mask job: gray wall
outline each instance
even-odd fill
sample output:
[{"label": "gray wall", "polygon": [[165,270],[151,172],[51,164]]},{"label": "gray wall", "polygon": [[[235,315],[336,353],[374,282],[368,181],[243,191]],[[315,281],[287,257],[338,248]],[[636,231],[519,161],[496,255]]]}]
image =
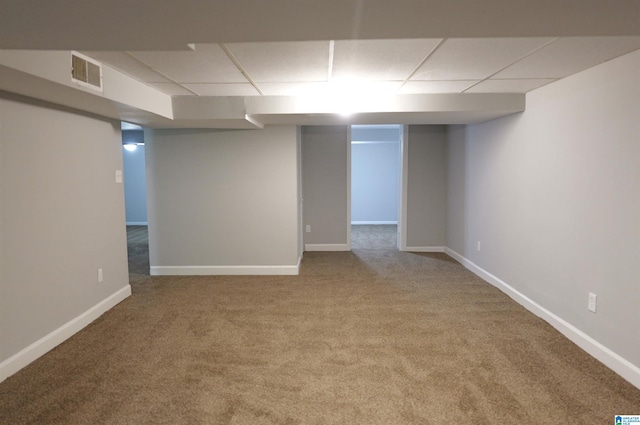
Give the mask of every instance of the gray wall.
[{"label": "gray wall", "polygon": [[[113,295],[129,287],[123,185],[115,183],[115,171],[122,168],[120,123],[93,118],[9,95],[0,94],[0,125],[2,136],[0,140],[0,233],[1,237],[0,292],[0,363],[52,333]],[[97,283],[97,268],[103,268],[104,282]]]},{"label": "gray wall", "polygon": [[[311,233],[305,233],[305,245],[325,245],[339,249],[347,244],[349,222],[347,221],[349,136],[347,126],[304,126],[302,130],[304,221],[304,225],[311,225]],[[446,152],[446,126],[419,125],[409,127],[407,145],[409,157],[407,167],[407,219],[406,226],[408,247],[429,249],[434,248],[443,249],[445,242],[447,199]],[[365,137],[374,137],[371,133]]]},{"label": "gray wall", "polygon": [[167,268],[178,267],[191,274],[199,272],[192,267],[210,267],[206,274],[229,273],[228,266],[248,267],[259,266],[296,266],[298,262],[298,238],[297,141],[296,126],[241,131],[223,130],[145,130],[149,223],[150,259],[152,272],[160,274],[177,272]]},{"label": "gray wall", "polygon": [[347,229],[350,224],[347,217],[348,199],[348,160],[350,144],[347,126],[302,126],[302,161],[304,212],[304,225],[311,225],[311,232],[303,234],[305,245],[347,245]]},{"label": "gray wall", "polygon": [[410,125],[408,132],[408,161],[406,173],[407,177],[407,200],[406,243],[407,247],[428,248],[444,248],[445,242],[447,201],[446,132],[446,126],[426,125]]},{"label": "gray wall", "polygon": [[[470,126],[464,132],[459,128],[452,129],[449,153],[450,168],[459,179],[450,183],[449,222],[449,247],[514,288],[536,303],[635,365],[640,367],[640,243],[640,136],[638,122],[640,115],[640,50],[529,93],[526,112],[486,123]],[[598,306],[595,314],[587,310],[588,292],[598,294]],[[477,250],[477,241],[481,241],[481,251]],[[459,210],[462,205],[466,212],[463,216]]]},{"label": "gray wall", "polygon": [[[124,173],[125,207],[127,224],[147,224],[146,185],[145,158],[145,146],[137,146],[136,151],[130,151],[122,149]],[[123,143],[132,142],[144,142],[143,130],[122,130]]]},{"label": "gray wall", "polygon": [[447,144],[446,148],[447,176],[447,200],[446,223],[446,246],[462,255],[466,253],[465,247],[466,227],[466,222],[465,217],[466,211],[466,166],[465,155],[467,132],[467,126],[461,125],[456,125],[447,127]]},{"label": "gray wall", "polygon": [[351,160],[351,220],[362,224],[383,222],[392,223],[397,222],[398,212],[400,177],[400,142],[398,134],[398,140],[394,142],[359,142],[352,143]]}]

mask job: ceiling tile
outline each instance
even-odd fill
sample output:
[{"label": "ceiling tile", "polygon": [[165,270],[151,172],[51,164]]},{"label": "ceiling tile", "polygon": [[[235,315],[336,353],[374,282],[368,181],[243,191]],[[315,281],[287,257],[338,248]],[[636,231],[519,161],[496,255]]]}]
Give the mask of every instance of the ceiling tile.
[{"label": "ceiling tile", "polygon": [[546,47],[495,75],[496,78],[560,78],[570,75],[640,48],[640,37],[573,37],[560,39]]},{"label": "ceiling tile", "polygon": [[152,70],[151,68],[137,60],[125,52],[97,51],[91,51],[87,52],[81,52],[85,55],[120,71],[138,80],[149,83],[164,82],[169,82],[169,80]]},{"label": "ceiling tile", "polygon": [[465,91],[467,93],[525,93],[555,81],[555,79],[489,79],[478,84]]},{"label": "ceiling tile", "polygon": [[162,92],[171,96],[186,95],[195,95],[183,87],[177,84],[172,83],[150,83],[148,84],[156,88]]},{"label": "ceiling tile", "polygon": [[399,94],[420,94],[443,93],[461,93],[466,89],[478,81],[479,80],[459,80],[455,81],[409,81],[400,89]]},{"label": "ceiling tile", "polygon": [[496,72],[516,61],[528,53],[552,40],[552,38],[454,38],[446,40],[418,70],[410,80],[474,80],[487,78]]},{"label": "ceiling tile", "polygon": [[259,95],[258,91],[249,83],[239,83],[235,84],[231,83],[229,84],[185,84],[185,86],[196,93],[201,96],[255,96]]},{"label": "ceiling tile", "polygon": [[216,44],[195,44],[195,51],[144,51],[130,52],[134,56],[161,73],[180,83],[247,83],[246,79],[222,49]]},{"label": "ceiling tile", "polygon": [[328,75],[329,53],[329,41],[311,41],[309,42],[276,42],[254,43],[232,43],[226,45],[244,69],[255,82],[310,82],[327,81]]},{"label": "ceiling tile", "polygon": [[335,41],[334,52],[332,79],[398,80],[404,81],[410,74],[433,49],[441,39],[409,39],[405,40],[347,40]]},{"label": "ceiling tile", "polygon": [[396,94],[402,85],[402,81],[357,81],[340,80],[329,83],[329,91],[341,95],[361,95],[366,96],[378,94],[385,95],[392,94]]},{"label": "ceiling tile", "polygon": [[368,95],[374,93],[385,95],[390,94],[396,94],[402,83],[399,81],[335,81],[331,82],[285,83],[260,83],[259,86],[263,93],[267,96],[326,96],[324,95],[337,96]]},{"label": "ceiling tile", "polygon": [[265,96],[301,96],[320,93],[327,90],[328,86],[327,82],[295,82],[293,83],[259,83],[259,86]]}]

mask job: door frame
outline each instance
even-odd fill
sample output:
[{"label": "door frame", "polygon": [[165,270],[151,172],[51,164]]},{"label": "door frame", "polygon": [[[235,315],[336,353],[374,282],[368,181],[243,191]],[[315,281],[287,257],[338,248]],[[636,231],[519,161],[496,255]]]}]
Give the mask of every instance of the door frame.
[{"label": "door frame", "polygon": [[[397,245],[398,251],[406,251],[406,247],[407,234],[406,230],[407,214],[407,185],[408,179],[407,175],[408,153],[408,125],[400,125],[401,129],[400,134],[400,160],[399,185],[398,214]],[[347,227],[347,243],[346,250],[351,251],[351,191],[351,167],[352,145],[352,136],[351,125],[348,125],[347,130]]]}]

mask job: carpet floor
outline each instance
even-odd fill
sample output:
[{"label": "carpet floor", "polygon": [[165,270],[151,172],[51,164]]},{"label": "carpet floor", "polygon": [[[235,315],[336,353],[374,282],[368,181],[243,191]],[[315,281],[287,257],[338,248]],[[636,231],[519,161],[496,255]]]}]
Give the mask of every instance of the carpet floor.
[{"label": "carpet floor", "polygon": [[134,294],[60,346],[0,384],[0,424],[438,424],[611,424],[615,414],[640,414],[640,391],[574,345],[557,331],[444,254],[411,253],[380,249],[357,249],[352,252],[306,252],[299,276],[239,276],[151,277],[132,266],[131,282]]}]

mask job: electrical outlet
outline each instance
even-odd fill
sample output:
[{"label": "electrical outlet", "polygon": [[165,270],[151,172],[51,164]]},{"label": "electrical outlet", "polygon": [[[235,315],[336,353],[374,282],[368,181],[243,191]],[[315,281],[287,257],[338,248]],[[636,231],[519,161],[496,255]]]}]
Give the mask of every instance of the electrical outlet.
[{"label": "electrical outlet", "polygon": [[99,268],[97,271],[97,274],[98,282],[103,282],[103,269]]},{"label": "electrical outlet", "polygon": [[115,174],[115,179],[116,183],[123,183],[123,173],[121,169],[116,169]]},{"label": "electrical outlet", "polygon": [[477,251],[481,251],[481,242],[479,241],[477,241]]},{"label": "electrical outlet", "polygon": [[593,293],[589,293],[588,304],[588,309],[593,312],[595,313],[596,311],[597,299],[597,295]]},{"label": "electrical outlet", "polygon": [[311,227],[310,225],[306,225],[306,232],[309,233],[311,232]]}]

